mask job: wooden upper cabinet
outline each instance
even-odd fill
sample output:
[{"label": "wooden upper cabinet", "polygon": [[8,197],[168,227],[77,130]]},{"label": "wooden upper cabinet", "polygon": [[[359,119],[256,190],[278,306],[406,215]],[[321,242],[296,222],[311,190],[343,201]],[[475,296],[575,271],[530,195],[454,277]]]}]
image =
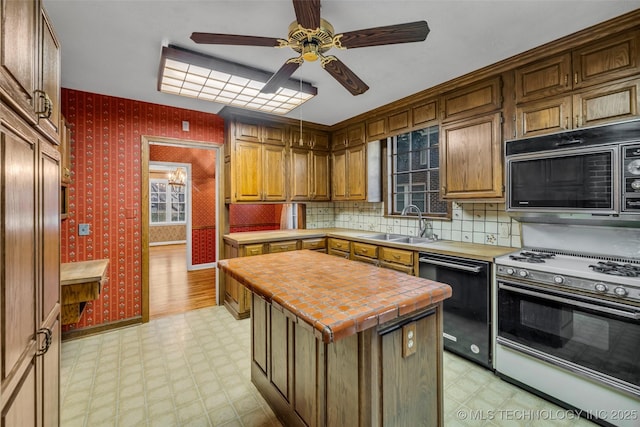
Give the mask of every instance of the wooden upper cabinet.
[{"label": "wooden upper cabinet", "polygon": [[289,139],[288,127],[283,125],[275,124],[263,124],[257,123],[236,121],[234,128],[234,136],[236,141],[244,141],[280,145],[286,145]]},{"label": "wooden upper cabinet", "polygon": [[60,45],[55,34],[54,30],[44,9],[41,9],[41,51],[40,79],[39,86],[41,91],[40,96],[36,99],[37,103],[37,110],[40,112],[38,122],[38,126],[49,139],[54,143],[58,143],[60,137],[61,125],[61,113],[60,109],[61,103],[60,74]]},{"label": "wooden upper cabinet", "polygon": [[515,72],[515,95],[516,103],[524,102],[552,96],[566,92],[572,89],[571,76],[571,55],[567,53],[539,61],[516,69]]},{"label": "wooden upper cabinet", "polygon": [[561,97],[534,101],[516,106],[516,127],[517,137],[527,137],[572,129],[572,104],[571,95]]},{"label": "wooden upper cabinet", "polygon": [[322,150],[329,150],[329,136],[328,132],[324,132],[319,130],[307,128],[302,128],[302,135],[300,132],[300,127],[291,127],[290,131],[291,135],[291,147],[304,148]]},{"label": "wooden upper cabinet", "polygon": [[366,142],[365,127],[365,122],[360,122],[355,124],[350,125],[347,127],[334,132],[332,135],[332,148],[338,150],[342,148],[352,146],[364,144]]},{"label": "wooden upper cabinet", "polygon": [[277,146],[263,145],[263,173],[262,200],[267,201],[285,201],[287,197],[286,193],[285,176],[285,148]]},{"label": "wooden upper cabinet", "polygon": [[636,79],[611,84],[599,85],[577,93],[573,97],[574,127],[580,127],[591,126],[609,122],[626,120],[637,118],[639,114],[639,100],[638,95],[640,87],[640,80]]},{"label": "wooden upper cabinet", "polygon": [[290,151],[290,179],[289,184],[291,200],[300,201],[309,200],[311,196],[310,183],[310,168],[309,151],[301,148],[292,148]]},{"label": "wooden upper cabinet", "polygon": [[436,100],[432,100],[424,103],[419,103],[415,105],[411,108],[412,112],[412,124],[413,128],[419,128],[424,127],[429,125],[437,119],[438,109],[438,105]]},{"label": "wooden upper cabinet", "polygon": [[450,121],[473,116],[490,112],[500,109],[502,104],[501,86],[501,77],[496,77],[491,79],[471,84],[460,89],[449,92],[444,94],[441,99],[442,117],[442,122]]},{"label": "wooden upper cabinet", "polygon": [[388,130],[387,121],[387,117],[380,117],[369,120],[367,120],[366,125],[367,140],[371,140],[380,139],[387,136]]},{"label": "wooden upper cabinet", "polygon": [[501,113],[492,114],[446,124],[441,127],[440,165],[441,195],[443,199],[450,200],[481,199],[503,199],[503,178],[501,120]]},{"label": "wooden upper cabinet", "polygon": [[316,151],[311,151],[310,156],[311,169],[310,178],[311,200],[318,201],[326,201],[330,200],[330,184],[329,163],[330,155],[328,152]]},{"label": "wooden upper cabinet", "polygon": [[40,20],[40,10],[38,1],[27,1],[1,0],[0,9],[0,19],[2,24],[0,28],[0,96],[6,101],[27,120],[32,124],[37,123],[36,107],[36,93],[39,83],[37,78],[38,62],[38,24]]},{"label": "wooden upper cabinet", "polygon": [[332,152],[332,200],[366,200],[366,145],[363,144],[358,146],[349,147],[343,150]]},{"label": "wooden upper cabinet", "polygon": [[573,67],[574,71],[573,84],[576,89],[635,75],[640,72],[639,53],[639,45],[640,31],[632,31],[621,35],[615,36],[584,46],[573,51]]},{"label": "wooden upper cabinet", "polygon": [[232,201],[258,201],[262,200],[262,181],[263,169],[262,144],[240,141],[236,141],[235,146],[235,154],[232,163],[232,170],[234,177],[235,193]]},{"label": "wooden upper cabinet", "polygon": [[411,128],[411,113],[409,109],[398,111],[393,113],[388,116],[388,128],[390,133],[394,135],[400,133],[407,131]]}]

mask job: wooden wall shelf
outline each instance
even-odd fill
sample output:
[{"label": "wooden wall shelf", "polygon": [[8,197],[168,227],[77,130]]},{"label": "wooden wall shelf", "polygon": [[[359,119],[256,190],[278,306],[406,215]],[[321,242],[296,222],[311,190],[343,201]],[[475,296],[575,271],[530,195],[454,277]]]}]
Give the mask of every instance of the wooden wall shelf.
[{"label": "wooden wall shelf", "polygon": [[106,275],[109,259],[102,259],[61,264],[61,282],[62,324],[64,325],[78,322],[80,318],[86,302],[95,300],[99,297],[102,283]]}]

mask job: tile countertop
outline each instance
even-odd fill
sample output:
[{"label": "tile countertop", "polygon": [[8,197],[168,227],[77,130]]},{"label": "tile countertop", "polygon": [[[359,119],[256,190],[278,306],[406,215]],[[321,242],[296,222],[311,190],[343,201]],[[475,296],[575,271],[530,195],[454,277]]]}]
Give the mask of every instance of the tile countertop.
[{"label": "tile countertop", "polygon": [[350,240],[424,252],[463,257],[492,262],[495,258],[518,250],[518,248],[511,247],[487,245],[447,240],[442,240],[426,244],[409,244],[366,238],[367,235],[381,234],[380,232],[335,228],[317,229],[279,230],[269,231],[243,232],[226,234],[223,239],[240,244],[247,244],[319,237],[329,237],[344,238]]},{"label": "tile countertop", "polygon": [[308,250],[302,250],[223,260],[218,261],[218,267],[278,309],[282,309],[290,317],[304,322],[314,328],[316,337],[326,344],[387,322],[435,304],[451,296],[452,291],[449,285],[362,263]]}]

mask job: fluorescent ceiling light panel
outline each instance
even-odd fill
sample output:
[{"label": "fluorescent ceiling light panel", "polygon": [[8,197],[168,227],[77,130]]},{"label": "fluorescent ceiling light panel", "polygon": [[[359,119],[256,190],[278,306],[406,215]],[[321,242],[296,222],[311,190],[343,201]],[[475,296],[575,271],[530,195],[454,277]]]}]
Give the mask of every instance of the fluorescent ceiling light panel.
[{"label": "fluorescent ceiling light panel", "polygon": [[165,93],[215,102],[268,113],[285,114],[307,101],[317,94],[317,89],[308,83],[289,79],[276,93],[268,94],[259,92],[271,77],[272,73],[170,45],[163,48],[158,79],[158,90]]}]

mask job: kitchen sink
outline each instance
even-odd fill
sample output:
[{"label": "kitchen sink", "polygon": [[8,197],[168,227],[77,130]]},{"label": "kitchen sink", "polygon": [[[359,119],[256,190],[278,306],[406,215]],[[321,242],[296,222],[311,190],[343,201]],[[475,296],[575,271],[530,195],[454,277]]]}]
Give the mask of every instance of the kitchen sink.
[{"label": "kitchen sink", "polygon": [[417,244],[415,245],[422,244],[432,243],[438,241],[438,239],[427,238],[423,237],[415,237],[396,234],[384,233],[385,234],[364,235],[358,236],[361,237],[366,238],[374,240],[386,241],[398,243]]}]

